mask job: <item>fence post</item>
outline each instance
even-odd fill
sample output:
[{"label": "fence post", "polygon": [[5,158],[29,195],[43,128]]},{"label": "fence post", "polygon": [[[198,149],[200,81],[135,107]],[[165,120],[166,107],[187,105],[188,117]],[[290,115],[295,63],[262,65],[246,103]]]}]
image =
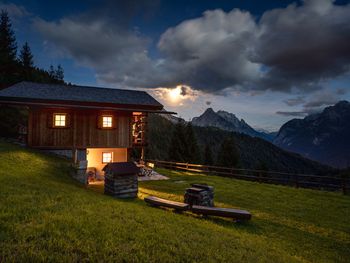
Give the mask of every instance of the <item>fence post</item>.
[{"label": "fence post", "polygon": [[289,173],[288,178],[287,185],[290,186],[292,185],[291,175]]},{"label": "fence post", "polygon": [[258,173],[258,182],[261,183],[262,183],[262,174],[260,170]]},{"label": "fence post", "polygon": [[342,190],[344,195],[348,194],[347,193],[346,177],[344,174],[342,177]]},{"label": "fence post", "polygon": [[299,188],[299,179],[297,174],[295,174],[295,187],[298,188]]}]

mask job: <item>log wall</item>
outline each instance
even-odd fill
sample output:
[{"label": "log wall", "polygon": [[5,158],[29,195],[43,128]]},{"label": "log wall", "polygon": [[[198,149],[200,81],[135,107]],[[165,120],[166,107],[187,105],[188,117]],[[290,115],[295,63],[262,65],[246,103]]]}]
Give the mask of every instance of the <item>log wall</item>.
[{"label": "log wall", "polygon": [[[30,108],[29,118],[28,145],[32,147],[57,149],[72,148],[128,148],[132,147],[131,132],[132,113],[107,111],[85,110],[54,109]],[[67,127],[53,127],[52,123],[54,113],[67,113]],[[99,128],[99,118],[103,115],[113,115],[113,120],[116,124],[111,128]]]}]

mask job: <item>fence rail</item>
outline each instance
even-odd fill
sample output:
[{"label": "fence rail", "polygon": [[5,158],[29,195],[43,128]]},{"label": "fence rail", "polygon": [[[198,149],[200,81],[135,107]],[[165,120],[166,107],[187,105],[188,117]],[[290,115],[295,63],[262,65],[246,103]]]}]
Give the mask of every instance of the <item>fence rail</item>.
[{"label": "fence rail", "polygon": [[345,194],[348,193],[350,186],[350,178],[345,176],[326,176],[303,174],[295,174],[283,172],[248,169],[233,168],[214,166],[185,163],[154,160],[147,160],[145,161],[154,163],[156,167],[166,168],[168,169],[195,172],[211,175],[216,175],[251,181],[256,181],[260,183],[265,183],[285,185],[295,187],[308,188],[331,191],[341,191]]}]

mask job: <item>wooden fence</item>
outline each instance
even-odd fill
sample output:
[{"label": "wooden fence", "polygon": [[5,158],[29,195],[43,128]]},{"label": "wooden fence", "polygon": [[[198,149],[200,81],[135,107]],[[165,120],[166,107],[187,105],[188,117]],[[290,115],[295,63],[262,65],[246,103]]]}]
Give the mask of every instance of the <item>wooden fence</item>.
[{"label": "wooden fence", "polygon": [[281,172],[259,170],[232,168],[185,163],[153,160],[145,160],[148,162],[154,163],[156,167],[166,168],[168,169],[202,173],[202,174],[223,176],[232,178],[258,182],[263,183],[286,185],[288,186],[317,189],[331,191],[341,191],[345,194],[347,194],[350,186],[350,178],[345,176],[322,176],[318,175],[296,174]]}]

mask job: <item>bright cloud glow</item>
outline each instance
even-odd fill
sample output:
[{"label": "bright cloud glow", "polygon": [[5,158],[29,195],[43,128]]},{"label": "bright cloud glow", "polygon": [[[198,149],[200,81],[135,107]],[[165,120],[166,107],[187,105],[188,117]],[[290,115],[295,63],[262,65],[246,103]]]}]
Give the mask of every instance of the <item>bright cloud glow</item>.
[{"label": "bright cloud glow", "polygon": [[198,92],[193,90],[190,86],[182,85],[176,85],[178,86],[172,88],[166,87],[162,87],[154,89],[153,90],[152,92],[164,105],[169,106],[183,106],[186,102],[187,101],[195,101],[199,95]]},{"label": "bright cloud glow", "polygon": [[173,89],[170,89],[168,92],[168,96],[171,101],[176,102],[180,100],[182,95],[181,92],[182,85],[181,87],[180,85]]}]

